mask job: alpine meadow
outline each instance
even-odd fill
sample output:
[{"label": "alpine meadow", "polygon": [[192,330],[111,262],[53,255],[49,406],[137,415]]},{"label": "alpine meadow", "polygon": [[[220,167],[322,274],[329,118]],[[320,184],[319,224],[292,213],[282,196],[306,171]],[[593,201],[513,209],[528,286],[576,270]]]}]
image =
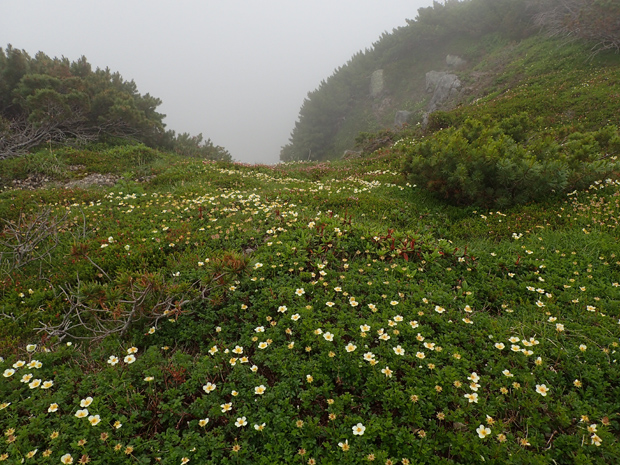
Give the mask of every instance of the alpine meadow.
[{"label": "alpine meadow", "polygon": [[620,6],[616,0],[447,0],[419,10],[417,17],[357,54],[309,93],[277,165],[248,165],[232,161],[229,151],[198,135],[166,131],[157,97],[139,94],[135,83],[108,69],[93,69],[85,56],[75,62],[7,46],[0,50],[0,426],[0,463],[15,464],[461,464],[620,464],[620,134]]}]

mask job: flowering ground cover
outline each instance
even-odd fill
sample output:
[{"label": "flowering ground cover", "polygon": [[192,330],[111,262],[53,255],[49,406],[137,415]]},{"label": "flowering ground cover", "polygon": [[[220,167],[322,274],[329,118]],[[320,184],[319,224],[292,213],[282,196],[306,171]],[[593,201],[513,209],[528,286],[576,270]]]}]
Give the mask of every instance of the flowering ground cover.
[{"label": "flowering ground cover", "polygon": [[445,206],[400,177],[400,159],[390,153],[348,162],[286,164],[270,167],[173,159],[146,182],[125,181],[115,188],[10,190],[0,193],[0,209],[7,220],[1,237],[0,358],[0,461],[7,463],[156,463],[169,464],[282,463],[317,464],[364,463],[614,463],[620,456],[620,372],[617,362],[620,331],[620,257],[619,240],[620,183],[605,179],[569,196],[503,211]]}]

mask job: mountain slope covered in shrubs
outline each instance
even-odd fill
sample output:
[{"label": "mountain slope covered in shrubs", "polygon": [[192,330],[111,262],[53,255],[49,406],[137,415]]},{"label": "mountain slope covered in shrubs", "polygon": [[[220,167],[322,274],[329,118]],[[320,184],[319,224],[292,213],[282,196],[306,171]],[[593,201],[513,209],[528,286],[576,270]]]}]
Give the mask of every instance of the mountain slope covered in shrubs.
[{"label": "mountain slope covered in shrubs", "polygon": [[[45,144],[22,156],[0,160],[0,432],[1,463],[323,464],[616,463],[620,454],[620,398],[618,356],[620,337],[620,195],[617,106],[618,56],[606,49],[588,60],[590,45],[537,36],[496,47],[479,62],[479,72],[500,66],[471,103],[429,114],[427,127],[359,134],[361,152],[356,159],[290,162],[268,167],[204,159],[194,151],[197,139],[186,136],[187,153],[113,139],[82,145]],[[450,3],[424,12],[440,33],[453,10],[463,18],[468,6]]]}]

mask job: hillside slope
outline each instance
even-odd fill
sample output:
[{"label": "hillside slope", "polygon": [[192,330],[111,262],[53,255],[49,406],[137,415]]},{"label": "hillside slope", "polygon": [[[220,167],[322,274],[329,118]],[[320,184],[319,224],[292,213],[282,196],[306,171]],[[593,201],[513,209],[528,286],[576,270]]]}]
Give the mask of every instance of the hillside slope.
[{"label": "hillside slope", "polygon": [[[425,126],[429,112],[466,106],[474,102],[493,103],[491,113],[495,118],[510,113],[515,109],[499,97],[518,88],[537,87],[544,93],[537,96],[517,93],[515,97],[524,99],[523,105],[548,115],[548,124],[575,121],[576,128],[587,118],[589,127],[619,122],[613,104],[587,106],[585,94],[574,89],[578,86],[590,85],[589,93],[603,99],[610,92],[615,99],[614,85],[618,82],[620,59],[613,49],[596,53],[598,43],[589,41],[575,41],[576,34],[560,34],[551,40],[547,30],[534,25],[535,17],[553,6],[554,1],[536,3],[517,0],[472,0],[464,2],[449,2],[420,10],[417,18],[406,26],[384,34],[372,49],[358,54],[309,94],[303,104],[289,143],[281,150],[281,160],[317,160],[340,158],[345,150],[355,149],[358,133],[399,128],[404,121],[412,128],[419,124]],[[603,73],[604,80],[591,79],[595,73]],[[587,4],[587,0],[575,0],[579,4]],[[555,96],[551,106],[545,102]],[[543,92],[556,89],[551,95]]]},{"label": "hillside slope", "polygon": [[[143,179],[120,178],[115,188],[54,184],[34,190],[10,189],[0,193],[0,215],[5,221],[0,239],[0,373],[0,427],[7,437],[0,445],[0,458],[14,464],[32,457],[40,463],[198,463],[217,464],[250,463],[479,463],[613,463],[620,454],[620,431],[617,351],[620,334],[620,260],[619,251],[620,184],[609,179],[560,199],[504,211],[449,207],[403,181],[399,170],[404,158],[390,151],[357,160],[328,163],[297,163],[268,167],[198,161],[168,154],[135,151],[125,155],[142,156]],[[92,152],[71,151],[72,162],[106,174],[105,159]],[[108,174],[117,172],[120,158],[109,158]]]},{"label": "hillside slope", "polygon": [[[601,53],[588,62],[585,46],[534,36],[510,43],[489,38],[489,50],[468,72],[478,80],[458,79],[473,88],[464,105],[430,114],[427,128],[362,136],[368,150],[356,159],[293,162],[262,166],[201,159],[138,145],[47,146],[21,157],[0,160],[0,399],[0,463],[79,464],[364,464],[613,464],[620,458],[620,252],[620,183],[617,165],[620,143],[617,122],[617,55]],[[537,173],[494,186],[497,165],[510,174],[523,167]],[[499,207],[494,189],[507,187],[526,187]],[[572,191],[553,178],[562,170],[582,183]],[[187,137],[189,155],[198,140]],[[418,163],[440,161],[420,171]]]}]

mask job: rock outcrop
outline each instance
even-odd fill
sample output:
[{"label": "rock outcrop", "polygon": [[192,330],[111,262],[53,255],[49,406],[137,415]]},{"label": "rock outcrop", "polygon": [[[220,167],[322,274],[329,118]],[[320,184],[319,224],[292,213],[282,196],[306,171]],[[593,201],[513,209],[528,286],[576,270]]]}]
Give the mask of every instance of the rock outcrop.
[{"label": "rock outcrop", "polygon": [[396,112],[394,120],[394,125],[396,128],[400,128],[404,125],[407,124],[410,117],[412,113],[408,111],[402,110]]},{"label": "rock outcrop", "polygon": [[466,65],[467,64],[466,60],[463,59],[458,56],[454,55],[447,55],[446,58],[446,64],[451,68],[460,68]]},{"label": "rock outcrop", "polygon": [[373,98],[377,98],[382,94],[384,87],[383,69],[379,69],[374,71],[371,75],[370,84],[370,96]]},{"label": "rock outcrop", "polygon": [[427,74],[427,92],[432,88],[433,95],[429,103],[427,112],[432,112],[438,109],[443,103],[449,99],[457,97],[462,84],[458,77],[454,74],[432,71]]}]

